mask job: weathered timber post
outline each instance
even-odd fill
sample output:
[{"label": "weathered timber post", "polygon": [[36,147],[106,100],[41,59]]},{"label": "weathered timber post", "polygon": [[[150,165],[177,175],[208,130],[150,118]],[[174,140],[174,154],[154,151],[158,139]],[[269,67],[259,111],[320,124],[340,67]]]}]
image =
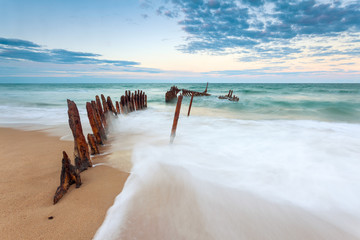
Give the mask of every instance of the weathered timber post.
[{"label": "weathered timber post", "polygon": [[97,142],[97,144],[103,144],[104,141],[107,140],[107,139],[104,126],[102,122],[102,119],[99,112],[96,104],[95,101],[91,101],[91,104],[94,111],[96,122],[96,123],[98,127],[102,142]]},{"label": "weathered timber post", "polygon": [[106,127],[107,129],[107,125],[106,118],[103,111],[102,105],[100,99],[98,95],[96,95],[96,99],[97,109],[99,113],[99,114],[101,117],[101,121],[105,129]]},{"label": "weathered timber post", "polygon": [[89,148],[87,143],[83,134],[82,127],[78,110],[76,104],[72,101],[68,99],[67,101],[68,103],[68,107],[69,125],[72,131],[74,139],[74,149],[75,165],[80,171],[81,172],[92,166],[91,160],[90,159]]},{"label": "weathered timber post", "polygon": [[117,114],[117,113],[110,97],[109,95],[107,98],[107,103],[109,110],[115,114],[116,116]]},{"label": "weathered timber post", "polygon": [[103,94],[101,94],[101,98],[103,107],[104,114],[108,112],[109,110],[107,102]]},{"label": "weathered timber post", "polygon": [[176,133],[177,125],[180,112],[182,100],[183,99],[183,95],[181,93],[178,97],[178,99],[175,111],[173,123],[171,132],[170,143],[173,143]]},{"label": "weathered timber post", "polygon": [[98,148],[96,142],[94,134],[88,134],[87,137],[88,141],[91,151],[91,155],[99,154],[100,153]]},{"label": "weathered timber post", "polygon": [[97,143],[99,144],[103,144],[101,135],[100,134],[99,124],[97,121],[95,114],[95,110],[90,102],[87,102],[86,104],[86,108],[89,121],[91,127]]},{"label": "weathered timber post", "polygon": [[64,195],[72,184],[76,183],[76,188],[80,187],[81,183],[80,172],[76,167],[72,165],[69,158],[65,151],[63,151],[62,168],[60,178],[60,185],[57,189],[54,196],[53,201],[55,205]]},{"label": "weathered timber post", "polygon": [[188,111],[188,115],[187,116],[189,117],[192,105],[194,94],[193,92],[191,98]]},{"label": "weathered timber post", "polygon": [[116,101],[116,110],[117,114],[120,114],[120,108],[119,103],[120,102]]},{"label": "weathered timber post", "polygon": [[206,88],[204,92],[205,93],[207,93],[208,85],[208,81],[206,87]]}]

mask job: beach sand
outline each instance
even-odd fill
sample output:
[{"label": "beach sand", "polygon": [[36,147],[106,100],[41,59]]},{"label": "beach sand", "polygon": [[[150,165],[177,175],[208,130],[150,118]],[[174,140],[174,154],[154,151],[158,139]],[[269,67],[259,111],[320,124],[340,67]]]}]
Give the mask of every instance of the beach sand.
[{"label": "beach sand", "polygon": [[[103,221],[107,210],[113,203],[114,199],[121,191],[129,174],[104,165],[97,166],[81,173],[82,184],[77,190],[73,184],[67,194],[54,206],[52,201],[54,194],[60,182],[62,151],[66,150],[73,163],[73,142],[67,141],[60,141],[58,137],[54,137],[38,131],[23,131],[5,128],[0,128],[0,174],[1,178],[0,191],[0,227],[1,239],[91,239]],[[103,161],[101,157],[93,160],[95,164]],[[48,219],[51,215],[53,219]]]}]

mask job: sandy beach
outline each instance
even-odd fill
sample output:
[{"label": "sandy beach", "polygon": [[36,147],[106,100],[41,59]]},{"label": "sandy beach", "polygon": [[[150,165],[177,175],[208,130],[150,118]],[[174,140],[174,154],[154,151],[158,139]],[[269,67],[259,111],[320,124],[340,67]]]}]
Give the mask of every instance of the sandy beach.
[{"label": "sandy beach", "polygon": [[[122,189],[128,174],[104,165],[97,166],[81,173],[82,185],[78,190],[73,184],[67,193],[55,206],[51,201],[60,181],[62,151],[65,150],[73,162],[73,141],[60,141],[58,137],[53,137],[38,131],[23,131],[6,128],[0,128],[0,161],[1,165],[0,172],[1,177],[0,192],[0,225],[1,239],[91,239],[103,221],[107,210],[113,203],[114,199]],[[101,157],[93,160],[95,164],[101,162]],[[49,219],[52,215],[53,219]]]}]

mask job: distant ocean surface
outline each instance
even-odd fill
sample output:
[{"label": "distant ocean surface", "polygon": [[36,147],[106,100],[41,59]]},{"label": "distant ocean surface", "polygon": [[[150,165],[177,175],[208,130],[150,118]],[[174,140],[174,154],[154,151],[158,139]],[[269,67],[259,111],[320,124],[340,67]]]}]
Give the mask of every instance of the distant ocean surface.
[{"label": "distant ocean surface", "polygon": [[[194,98],[190,118],[186,117],[190,98],[184,97],[174,145],[169,145],[170,133],[176,103],[166,104],[164,100],[165,93],[174,84],[0,84],[0,126],[28,129],[59,128],[67,131],[57,133],[61,137],[69,136],[66,98],[77,102],[85,133],[90,131],[84,104],[100,94],[111,97],[113,101],[118,100],[125,90],[144,90],[148,97],[148,109],[117,118],[114,122],[113,131],[114,139],[110,146],[112,154],[109,161],[113,166],[132,173],[129,178],[123,191],[117,198],[106,219],[96,235],[97,239],[120,239],[128,234],[128,229],[135,229],[135,235],[147,232],[142,228],[148,224],[165,224],[164,239],[175,239],[181,228],[190,234],[198,228],[182,225],[185,219],[202,219],[201,226],[208,229],[206,235],[198,235],[198,239],[233,239],[241,233],[225,236],[220,234],[224,226],[214,220],[223,218],[231,220],[226,229],[235,233],[239,230],[233,224],[237,218],[237,193],[249,192],[268,201],[300,208],[325,220],[344,230],[360,237],[360,123],[360,84],[209,84],[208,91],[212,96]],[[178,87],[202,92],[207,84],[179,84]],[[226,95],[230,89],[240,98],[239,102],[218,99],[218,95]],[[232,216],[213,216],[213,209],[221,209],[225,212],[232,212]],[[124,162],[123,152],[131,152],[131,162]],[[144,206],[152,206],[152,210],[144,210]],[[151,214],[145,212],[159,209]],[[277,238],[269,235],[269,239]],[[136,232],[140,227],[143,231]]]},{"label": "distant ocean surface", "polygon": [[[251,120],[277,120],[281,119],[294,120],[314,120],[332,122],[360,123],[360,84],[218,84],[210,83],[208,92],[213,96],[202,98],[197,98],[194,104],[194,108],[203,108],[203,114],[219,115],[214,113],[219,111],[230,117]],[[0,109],[2,113],[0,119],[0,125],[13,124],[43,123],[49,125],[64,122],[64,118],[54,118],[54,114],[66,117],[66,98],[74,100],[80,107],[84,108],[86,102],[92,99],[94,95],[102,93],[107,96],[111,96],[115,101],[127,90],[143,89],[148,94],[150,107],[168,111],[173,111],[164,101],[165,92],[169,89],[172,84],[0,84]],[[218,99],[217,96],[227,94],[230,89],[241,99],[235,103]],[[207,84],[178,84],[178,87],[202,92]],[[185,105],[190,101],[185,98]]]}]

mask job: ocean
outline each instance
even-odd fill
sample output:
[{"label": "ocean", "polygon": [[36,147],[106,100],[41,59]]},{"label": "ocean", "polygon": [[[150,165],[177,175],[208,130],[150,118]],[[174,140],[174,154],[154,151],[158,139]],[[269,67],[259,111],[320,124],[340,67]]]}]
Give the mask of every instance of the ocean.
[{"label": "ocean", "polygon": [[[159,239],[233,239],[248,238],[241,226],[248,226],[240,220],[244,214],[250,215],[253,222],[265,221],[271,230],[265,239],[277,239],[278,233],[272,226],[271,219],[262,219],[261,210],[244,213],[245,199],[261,199],[270,204],[291,207],[305,212],[359,237],[360,211],[360,84],[209,84],[208,91],[212,96],[194,98],[190,117],[186,116],[190,99],[184,96],[174,144],[169,144],[171,127],[176,103],[165,103],[164,94],[174,84],[0,84],[0,126],[34,130],[44,130],[65,140],[71,140],[72,136],[68,125],[66,98],[75,101],[79,109],[85,134],[90,132],[85,106],[86,102],[94,99],[95,95],[103,94],[111,97],[113,101],[118,100],[125,90],[144,90],[148,97],[148,109],[120,116],[113,121],[109,164],[131,174],[123,189],[108,212],[105,220],[94,239],[126,239],[131,236],[135,239],[152,234]],[[202,92],[206,84],[178,83],[177,87]],[[239,102],[218,99],[218,95],[226,95],[231,88],[239,98]],[[131,156],[130,163],[124,155]]]}]

